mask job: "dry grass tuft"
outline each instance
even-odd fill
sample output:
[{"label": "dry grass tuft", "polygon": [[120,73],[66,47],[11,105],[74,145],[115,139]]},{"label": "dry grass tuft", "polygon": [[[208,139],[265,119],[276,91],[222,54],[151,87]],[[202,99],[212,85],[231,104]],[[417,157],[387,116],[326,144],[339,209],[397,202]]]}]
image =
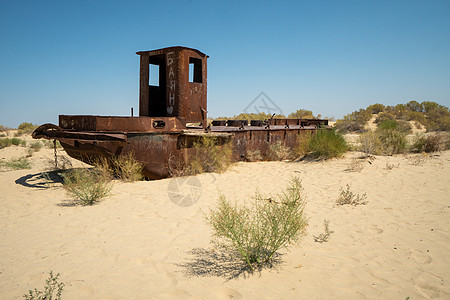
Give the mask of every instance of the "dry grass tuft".
[{"label": "dry grass tuft", "polygon": [[206,172],[216,172],[220,173],[226,171],[233,162],[232,151],[231,144],[216,137],[203,137],[193,142],[190,154],[186,157],[186,161],[184,163],[174,162],[169,162],[169,169],[171,176],[185,176],[194,175]]},{"label": "dry grass tuft", "polygon": [[290,148],[286,146],[283,142],[279,140],[275,143],[270,144],[268,149],[267,156],[267,160],[274,161],[280,161],[285,160],[291,157],[292,156],[292,152]]},{"label": "dry grass tuft", "polygon": [[329,229],[329,221],[326,219],[325,218],[323,223],[324,225],[324,232],[319,234],[318,236],[313,236],[315,242],[323,243],[328,241],[331,234],[335,232]]},{"label": "dry grass tuft", "polygon": [[247,161],[252,162],[261,161],[263,159],[261,154],[260,150],[248,150],[246,155],[246,159]]},{"label": "dry grass tuft", "polygon": [[340,194],[336,202],[337,205],[346,205],[346,204],[355,206],[360,205],[365,205],[369,202],[368,201],[364,201],[367,197],[366,193],[362,194],[364,195],[354,194],[354,193],[350,191],[350,187],[348,183],[345,188],[347,189],[340,188]]}]

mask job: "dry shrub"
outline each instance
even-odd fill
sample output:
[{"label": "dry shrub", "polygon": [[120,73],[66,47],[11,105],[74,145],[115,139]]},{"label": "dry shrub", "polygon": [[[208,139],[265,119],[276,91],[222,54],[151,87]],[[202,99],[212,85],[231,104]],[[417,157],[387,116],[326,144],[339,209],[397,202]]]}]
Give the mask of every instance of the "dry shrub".
[{"label": "dry shrub", "polygon": [[292,153],[291,149],[284,144],[281,140],[277,141],[277,142],[270,144],[267,153],[267,160],[274,161],[278,161],[285,160],[291,157]]},{"label": "dry shrub", "polygon": [[422,135],[416,135],[410,150],[418,153],[423,152],[430,153],[444,150],[447,148],[448,140],[448,136],[444,133],[434,133],[436,134]]},{"label": "dry shrub", "polygon": [[346,205],[346,204],[355,206],[358,205],[364,205],[368,203],[368,201],[364,201],[367,197],[365,192],[363,195],[355,194],[354,193],[350,191],[350,187],[348,183],[346,186],[346,191],[342,188],[340,188],[340,194],[336,202],[337,205]]},{"label": "dry shrub", "polygon": [[364,166],[364,162],[360,160],[353,160],[348,166],[346,170],[344,171],[351,172],[361,172],[363,170]]},{"label": "dry shrub", "polygon": [[311,132],[310,134],[309,132],[304,135],[300,136],[298,143],[294,149],[293,150],[294,156],[297,157],[302,157],[306,155],[310,152],[310,148],[309,145],[311,138]]},{"label": "dry shrub", "polygon": [[3,125],[0,125],[0,132],[2,132],[7,131],[12,129],[8,127]]},{"label": "dry shrub", "polygon": [[422,154],[412,155],[408,157],[409,164],[416,166],[421,166],[425,163],[428,158],[428,155],[424,152],[420,153]]},{"label": "dry shrub", "polygon": [[105,179],[106,180],[111,180],[115,178],[130,182],[138,181],[144,179],[143,172],[144,165],[136,160],[133,152],[128,152],[128,153],[117,156],[112,157],[107,159],[103,157],[98,158],[92,163],[100,172]]},{"label": "dry shrub", "polygon": [[260,161],[262,160],[262,156],[260,150],[248,150],[246,156],[246,160],[250,162]]},{"label": "dry shrub", "polygon": [[143,173],[143,164],[136,160],[132,152],[128,152],[127,154],[116,156],[112,159],[113,174],[118,178],[125,181],[132,181],[130,182],[141,180],[144,178]]},{"label": "dry shrub", "polygon": [[359,136],[359,140],[361,145],[361,149],[360,150],[366,154],[372,154],[376,155],[381,154],[382,150],[382,147],[381,142],[377,133],[373,132],[366,132],[368,133],[364,133]]},{"label": "dry shrub", "polygon": [[399,162],[397,165],[393,164],[391,164],[387,162],[386,165],[386,169],[388,170],[392,170],[394,168],[399,168],[400,164]]},{"label": "dry shrub", "polygon": [[93,205],[109,195],[112,187],[110,181],[97,169],[94,168],[90,169],[73,169],[64,174],[63,173],[64,187],[69,195],[69,196],[73,198],[76,204],[84,205]]},{"label": "dry shrub", "polygon": [[172,176],[182,176],[199,174],[205,172],[225,172],[233,162],[231,144],[226,142],[222,144],[218,137],[202,137],[193,143],[193,154],[187,158],[185,163],[181,166],[175,166],[171,171]]},{"label": "dry shrub", "polygon": [[255,266],[259,268],[270,261],[279,249],[295,242],[304,234],[308,223],[304,213],[305,201],[301,194],[301,182],[295,177],[286,191],[276,197],[266,198],[261,195],[257,194],[251,207],[233,205],[222,195],[219,199],[217,210],[212,210],[206,217],[213,230],[213,235],[216,239],[215,241],[220,245],[231,251],[237,251],[243,260],[253,272]]},{"label": "dry shrub", "polygon": [[37,152],[41,150],[43,146],[43,144],[39,141],[35,141],[30,144],[30,148],[35,152]]},{"label": "dry shrub", "polygon": [[323,243],[328,241],[331,234],[335,232],[329,229],[329,221],[326,219],[325,218],[323,223],[324,225],[324,232],[319,234],[318,236],[313,236],[315,242]]}]

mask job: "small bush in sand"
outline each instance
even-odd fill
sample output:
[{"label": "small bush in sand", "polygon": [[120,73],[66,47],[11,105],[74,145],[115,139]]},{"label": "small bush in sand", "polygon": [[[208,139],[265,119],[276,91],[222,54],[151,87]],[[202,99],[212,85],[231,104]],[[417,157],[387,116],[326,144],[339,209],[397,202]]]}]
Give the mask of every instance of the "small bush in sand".
[{"label": "small bush in sand", "polygon": [[136,160],[134,155],[131,151],[126,154],[117,156],[112,159],[112,166],[113,174],[118,178],[122,180],[131,182],[141,180],[144,178],[143,173],[143,164]]},{"label": "small bush in sand", "polygon": [[323,223],[324,225],[324,232],[319,234],[318,236],[313,236],[315,242],[323,243],[328,241],[331,234],[335,232],[329,229],[329,221],[326,219],[325,218]]},{"label": "small bush in sand", "polygon": [[262,161],[262,156],[260,150],[248,150],[246,156],[246,160],[250,162]]},{"label": "small bush in sand", "polygon": [[310,148],[309,145],[311,138],[311,134],[308,130],[303,136],[301,136],[296,146],[294,147],[293,152],[293,153],[296,158],[305,156],[306,155],[310,152]]},{"label": "small bush in sand", "polygon": [[12,170],[31,169],[31,164],[29,160],[25,157],[21,157],[19,158],[15,158],[5,161],[1,161],[0,163],[0,167]]},{"label": "small bush in sand", "polygon": [[72,169],[63,175],[64,185],[63,185],[70,197],[74,199],[77,204],[86,205],[92,205],[109,195],[111,190],[111,184],[99,170],[95,169]]},{"label": "small bush in sand", "polygon": [[354,194],[354,193],[350,191],[350,187],[348,183],[345,188],[347,189],[340,188],[340,193],[339,197],[336,202],[337,205],[343,205],[347,204],[355,206],[358,205],[364,205],[368,203],[367,201],[364,201],[367,197],[366,193],[362,194],[364,195]]},{"label": "small bush in sand", "polygon": [[192,148],[193,152],[184,165],[180,166],[174,166],[174,169],[170,168],[172,176],[179,176],[199,174],[205,172],[224,172],[233,162],[231,144],[229,143],[223,143],[219,138],[213,137],[203,137],[198,140],[193,142]]},{"label": "small bush in sand", "polygon": [[56,147],[57,149],[62,148],[62,147],[59,141],[55,140],[43,140],[44,146],[48,148],[53,149],[55,147],[55,143],[56,143]]},{"label": "small bush in sand", "polygon": [[43,146],[43,144],[39,141],[35,141],[30,144],[30,148],[35,152],[37,152],[41,150]]},{"label": "small bush in sand", "polygon": [[6,131],[11,130],[11,128],[1,125],[0,126],[0,132],[2,132]]},{"label": "small bush in sand", "polygon": [[0,139],[0,149],[11,146],[12,144],[11,139],[7,138],[3,138],[5,139]]},{"label": "small bush in sand", "polygon": [[309,144],[309,148],[313,156],[317,158],[324,159],[328,159],[341,156],[348,150],[348,146],[345,140],[342,135],[333,130],[318,130],[318,132],[312,136]]},{"label": "small bush in sand", "polygon": [[444,133],[438,133],[434,134],[430,134],[426,136],[422,134],[420,135],[416,135],[413,141],[411,148],[411,152],[425,152],[429,153],[444,150],[446,149],[446,147],[448,136]]},{"label": "small bush in sand", "polygon": [[350,163],[345,171],[350,172],[361,172],[364,168],[364,162],[361,160],[354,159],[351,163]]},{"label": "small bush in sand", "polygon": [[368,133],[364,133],[359,136],[359,140],[361,145],[360,150],[366,154],[372,154],[376,155],[381,154],[382,150],[382,146],[381,142],[377,133],[373,132],[366,132]]},{"label": "small bush in sand", "polygon": [[109,181],[115,178],[131,182],[141,180],[144,178],[143,171],[143,164],[136,160],[134,155],[131,151],[126,154],[124,154],[107,159],[102,157],[94,160],[90,164],[95,166],[105,181]]},{"label": "small bush in sand", "polygon": [[397,154],[400,153],[405,153],[407,146],[406,133],[402,132],[397,129],[397,124],[389,121],[382,121],[377,129],[376,133],[381,143],[383,153],[389,155]]},{"label": "small bush in sand", "polygon": [[420,166],[424,165],[426,161],[429,157],[425,152],[422,152],[422,153],[414,155],[409,156],[408,159],[409,164],[416,166]]},{"label": "small bush in sand", "polygon": [[43,291],[40,291],[35,288],[34,290],[29,290],[28,294],[24,294],[23,297],[27,300],[60,300],[63,289],[65,285],[64,283],[58,281],[59,273],[54,276],[52,271],[50,271],[49,277],[46,281],[46,284]]},{"label": "small bush in sand", "polygon": [[283,142],[279,140],[277,142],[270,144],[268,150],[267,155],[267,159],[271,161],[279,161],[288,159],[291,155],[292,155],[291,150],[289,147],[285,146]]},{"label": "small bush in sand", "polygon": [[206,217],[213,230],[213,235],[218,243],[231,251],[237,251],[243,260],[253,272],[255,266],[259,268],[271,261],[275,252],[299,239],[304,233],[308,222],[304,214],[305,201],[301,194],[301,182],[295,177],[285,192],[273,198],[265,198],[261,195],[257,194],[254,201],[250,207],[233,205],[222,195],[219,199],[217,210],[212,210]]},{"label": "small bush in sand", "polygon": [[12,145],[18,146],[22,146],[25,147],[26,145],[26,141],[16,137],[10,139]]},{"label": "small bush in sand", "polygon": [[22,122],[18,127],[18,130],[15,135],[18,136],[20,136],[24,134],[29,134],[33,132],[38,126],[31,123],[26,122]]},{"label": "small bush in sand", "polygon": [[391,170],[395,168],[399,168],[400,164],[399,162],[397,165],[393,164],[391,164],[387,162],[386,164],[386,168],[387,170]]}]

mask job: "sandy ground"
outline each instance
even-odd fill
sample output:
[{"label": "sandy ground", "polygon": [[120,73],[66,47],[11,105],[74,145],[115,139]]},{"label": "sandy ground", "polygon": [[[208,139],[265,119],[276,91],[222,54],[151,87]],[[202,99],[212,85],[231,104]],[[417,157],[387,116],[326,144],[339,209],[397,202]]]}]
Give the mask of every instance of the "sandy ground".
[{"label": "sandy ground", "polygon": [[[100,203],[91,207],[66,206],[68,198],[60,183],[47,183],[39,174],[51,165],[54,150],[44,149],[32,155],[33,169],[0,172],[0,299],[18,299],[30,289],[42,289],[50,271],[61,274],[60,278],[65,284],[63,299],[394,299],[450,299],[450,151],[430,155],[406,155],[358,159],[359,153],[350,152],[344,158],[323,162],[271,162],[239,163],[223,174],[203,174],[188,178],[129,183],[115,182],[112,195]],[[252,275],[242,270],[240,263],[221,258],[210,243],[211,231],[204,218],[204,212],[215,206],[219,193],[236,202],[250,201],[256,190],[266,194],[278,193],[284,189],[292,176],[301,178],[307,203],[306,210],[309,219],[308,233],[295,245],[281,251],[276,264]],[[334,206],[340,188],[350,185],[353,192],[367,195],[368,205],[354,206]],[[333,233],[327,243],[314,242],[313,236],[323,232],[323,219],[328,219]],[[25,150],[21,147],[0,148],[0,159],[22,156]]]}]

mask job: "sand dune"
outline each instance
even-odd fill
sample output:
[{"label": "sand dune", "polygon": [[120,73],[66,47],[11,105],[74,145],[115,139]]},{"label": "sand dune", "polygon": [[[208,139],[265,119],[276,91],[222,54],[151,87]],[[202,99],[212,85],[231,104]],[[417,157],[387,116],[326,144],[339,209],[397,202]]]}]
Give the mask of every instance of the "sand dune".
[{"label": "sand dune", "polygon": [[[63,299],[353,299],[406,299],[450,298],[450,151],[427,156],[420,154],[358,159],[359,152],[348,153],[345,158],[322,162],[271,162],[239,163],[223,174],[202,174],[194,177],[130,183],[115,182],[112,195],[97,205],[87,207],[67,206],[67,196],[60,183],[46,184],[39,174],[48,166],[53,153],[49,148],[33,154],[33,169],[0,172],[0,299],[18,299],[31,288],[42,288],[50,270],[61,274],[60,278],[65,284]],[[236,202],[250,201],[256,190],[266,194],[281,192],[293,175],[301,179],[307,200],[308,232],[297,244],[281,252],[273,267],[251,275],[242,270],[240,262],[222,256],[210,244],[210,230],[202,215],[215,205],[220,192]],[[340,190],[348,184],[355,193],[367,193],[368,204],[359,206],[334,206]],[[328,219],[334,232],[327,243],[314,242],[313,236],[323,232],[323,219]],[[0,158],[19,155],[20,146],[0,149]]]}]

